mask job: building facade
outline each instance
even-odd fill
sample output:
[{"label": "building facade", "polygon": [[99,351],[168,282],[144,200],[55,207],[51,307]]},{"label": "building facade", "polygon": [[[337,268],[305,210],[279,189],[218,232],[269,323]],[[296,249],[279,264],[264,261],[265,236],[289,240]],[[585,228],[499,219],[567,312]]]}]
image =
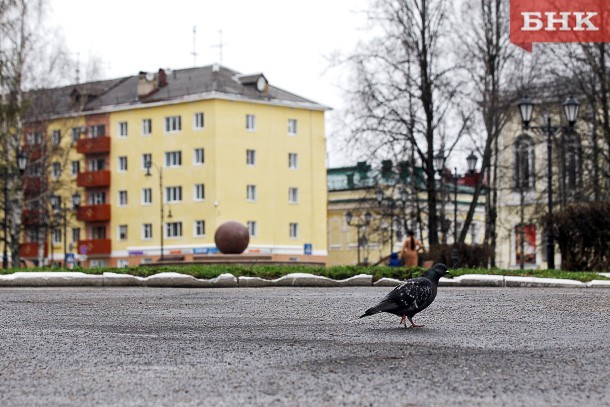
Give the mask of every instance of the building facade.
[{"label": "building facade", "polygon": [[[390,252],[399,252],[408,230],[412,230],[417,238],[424,243],[424,248],[428,250],[427,219],[427,204],[423,170],[417,167],[412,169],[406,162],[394,163],[385,160],[379,170],[364,162],[360,162],[353,166],[328,169],[328,265],[378,264],[387,262]],[[454,243],[454,226],[453,222],[454,210],[457,215],[457,225],[459,234],[473,196],[473,175],[468,175],[457,178],[457,197],[454,180],[446,173],[442,182],[439,176],[437,188],[439,206],[438,211],[445,227],[440,234],[440,241],[446,243]],[[484,209],[485,197],[481,196],[477,205],[466,243],[483,243],[485,213]],[[352,215],[352,219],[348,224],[346,216],[348,212]],[[367,213],[371,214],[368,223],[366,217]],[[383,192],[380,201],[379,191]]]},{"label": "building facade", "polygon": [[[23,148],[30,153],[30,163],[24,184],[32,186],[26,190],[25,227],[21,256],[35,262],[46,261],[63,262],[65,251],[74,255],[77,262],[85,266],[130,266],[157,261],[162,253],[185,261],[217,252],[214,241],[215,230],[225,221],[238,221],[247,227],[251,236],[247,253],[268,254],[279,261],[327,261],[324,114],[326,107],[270,85],[264,75],[243,75],[221,66],[215,66],[140,74],[136,76],[49,90],[45,96],[53,101],[48,110],[30,114]],[[62,199],[62,209],[54,211],[40,204],[40,192],[59,194]],[[42,223],[27,215],[48,211],[47,220],[65,216],[57,222],[46,222],[48,230],[40,232]],[[40,145],[50,151],[48,141],[63,153],[33,155]],[[69,202],[76,192],[82,197],[80,207],[72,209]],[[49,245],[45,245],[41,235],[48,237]]]}]

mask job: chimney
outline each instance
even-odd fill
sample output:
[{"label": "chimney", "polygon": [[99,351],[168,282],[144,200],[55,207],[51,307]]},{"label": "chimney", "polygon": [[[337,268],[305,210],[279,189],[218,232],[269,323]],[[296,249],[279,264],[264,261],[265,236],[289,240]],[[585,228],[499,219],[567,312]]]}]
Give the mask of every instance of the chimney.
[{"label": "chimney", "polygon": [[166,86],[168,83],[167,79],[167,75],[164,69],[159,69],[157,76],[157,82],[158,88],[160,88]]}]

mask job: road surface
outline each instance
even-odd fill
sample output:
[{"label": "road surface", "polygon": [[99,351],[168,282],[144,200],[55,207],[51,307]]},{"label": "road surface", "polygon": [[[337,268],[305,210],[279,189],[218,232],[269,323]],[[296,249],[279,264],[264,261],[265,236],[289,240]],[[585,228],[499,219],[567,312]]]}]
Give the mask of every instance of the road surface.
[{"label": "road surface", "polygon": [[414,320],[427,326],[419,329],[401,329],[398,317],[384,314],[361,319],[356,317],[387,294],[388,287],[187,289],[171,288],[0,288],[0,406],[96,405],[149,406],[161,405],[208,406],[368,406],[523,405],[610,406],[610,295],[605,289],[511,288],[440,288],[436,301]]}]

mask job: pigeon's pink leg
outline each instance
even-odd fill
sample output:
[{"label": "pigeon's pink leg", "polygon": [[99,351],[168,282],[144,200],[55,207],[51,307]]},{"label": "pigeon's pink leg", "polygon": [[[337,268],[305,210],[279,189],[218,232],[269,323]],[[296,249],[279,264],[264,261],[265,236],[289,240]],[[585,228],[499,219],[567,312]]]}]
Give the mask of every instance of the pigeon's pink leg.
[{"label": "pigeon's pink leg", "polygon": [[411,323],[411,328],[417,328],[424,327],[424,325],[421,325],[415,324],[411,318],[408,318],[410,323]]},{"label": "pigeon's pink leg", "polygon": [[406,328],[406,315],[403,315],[401,319],[400,324],[404,325]]}]

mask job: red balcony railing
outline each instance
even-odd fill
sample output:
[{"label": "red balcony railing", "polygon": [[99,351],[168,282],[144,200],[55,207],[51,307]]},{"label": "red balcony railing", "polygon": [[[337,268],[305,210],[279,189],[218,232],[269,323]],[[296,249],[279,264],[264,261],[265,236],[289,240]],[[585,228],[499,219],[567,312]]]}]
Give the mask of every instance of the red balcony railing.
[{"label": "red balcony railing", "polygon": [[36,224],[41,223],[43,222],[42,213],[43,212],[39,209],[24,209],[22,212],[22,223],[25,225],[32,225]]},{"label": "red balcony railing", "polygon": [[[38,258],[38,253],[39,243],[32,242],[28,243],[20,243],[19,248],[20,257],[25,258]],[[48,255],[48,247],[47,242],[43,243],[44,256],[47,257]]]},{"label": "red balcony railing", "polygon": [[98,137],[81,139],[77,140],[76,147],[77,152],[83,154],[93,154],[110,153],[110,137],[104,136]]},{"label": "red balcony railing", "polygon": [[41,177],[24,176],[22,179],[22,186],[25,193],[27,195],[39,194],[43,187],[43,181]]},{"label": "red balcony railing", "polygon": [[109,221],[111,218],[111,208],[109,204],[102,204],[104,205],[99,205],[83,206],[78,208],[77,214],[77,218],[79,221],[90,222],[100,222]]},{"label": "red balcony railing", "polygon": [[77,177],[77,186],[87,188],[96,187],[106,187],[110,186],[111,173],[107,169],[102,171],[91,171],[87,172],[79,173]]},{"label": "red balcony railing", "polygon": [[93,240],[78,240],[78,253],[82,255],[103,255],[111,253],[111,239],[95,239]]}]

